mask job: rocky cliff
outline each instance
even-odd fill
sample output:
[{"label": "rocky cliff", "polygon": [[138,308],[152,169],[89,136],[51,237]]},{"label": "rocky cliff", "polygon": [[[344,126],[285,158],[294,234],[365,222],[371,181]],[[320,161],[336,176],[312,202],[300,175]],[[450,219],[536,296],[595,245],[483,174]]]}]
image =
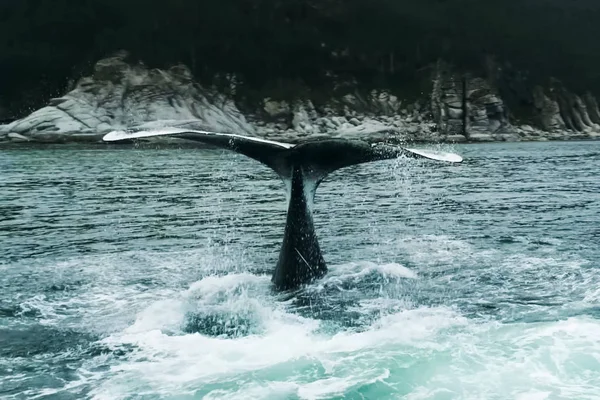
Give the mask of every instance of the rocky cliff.
[{"label": "rocky cliff", "polygon": [[92,76],[82,78],[71,91],[59,98],[52,99],[48,105],[21,119],[0,127],[0,140],[52,142],[79,141],[100,141],[103,135],[112,130],[143,126],[185,126],[198,129],[210,129],[218,131],[232,131],[250,135],[256,134],[253,127],[248,123],[232,101],[224,96],[203,88],[195,82],[189,70],[184,66],[178,65],[167,70],[149,69],[140,64],[132,65],[125,61],[127,54],[121,53],[97,62]]},{"label": "rocky cliff", "polygon": [[[441,142],[534,140],[595,138],[600,136],[600,113],[597,100],[591,93],[575,94],[555,79],[549,87],[533,86],[526,97],[531,99],[526,108],[527,121],[515,117],[500,93],[501,71],[482,77],[458,72],[441,61],[433,66],[428,91],[408,99],[384,91],[356,92],[322,101],[317,104],[309,97],[288,101],[266,98],[259,104],[245,104],[241,107],[229,96],[221,94],[213,88],[201,87],[194,79],[188,68],[179,64],[167,70],[150,69],[141,64],[127,62],[127,53],[121,52],[115,56],[97,61],[91,76],[80,79],[71,91],[24,118],[0,127],[0,141],[31,141],[48,142],[85,141],[99,142],[104,134],[110,130],[137,127],[177,126],[254,135],[289,141],[297,141],[307,137],[346,137],[377,141],[383,140]],[[247,110],[244,116],[239,108]]]}]

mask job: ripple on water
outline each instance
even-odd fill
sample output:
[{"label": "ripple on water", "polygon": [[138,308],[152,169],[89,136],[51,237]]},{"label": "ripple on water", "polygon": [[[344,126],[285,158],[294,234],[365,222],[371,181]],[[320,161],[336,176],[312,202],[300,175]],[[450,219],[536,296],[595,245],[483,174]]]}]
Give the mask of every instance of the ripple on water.
[{"label": "ripple on water", "polygon": [[264,167],[229,153],[193,150],[14,150],[2,153],[0,220],[0,397],[77,399],[202,398],[214,399],[292,398],[523,399],[594,399],[600,386],[599,332],[600,255],[596,241],[600,217],[597,143],[463,145],[465,164],[453,167],[405,161],[373,163],[338,171],[320,186],[315,205],[315,224],[331,271],[325,278],[292,293],[274,293],[269,274],[275,263],[286,211],[280,182]]}]

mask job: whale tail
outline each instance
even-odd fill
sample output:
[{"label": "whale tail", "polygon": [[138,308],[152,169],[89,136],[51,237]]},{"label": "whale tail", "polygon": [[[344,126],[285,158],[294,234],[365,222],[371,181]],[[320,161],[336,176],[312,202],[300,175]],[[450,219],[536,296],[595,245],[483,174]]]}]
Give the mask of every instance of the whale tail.
[{"label": "whale tail", "polygon": [[315,232],[311,208],[317,187],[327,175],[341,168],[367,162],[397,158],[403,156],[415,158],[423,158],[454,163],[462,162],[462,158],[456,154],[384,145],[371,145],[361,140],[332,139],[312,140],[296,145],[234,134],[174,128],[166,128],[152,131],[113,131],[104,136],[103,141],[117,141],[166,135],[213,145],[243,154],[266,165],[275,171],[283,181],[289,194],[289,200],[285,231],[277,265],[273,274],[272,280],[276,288],[283,290],[292,289],[322,276],[327,272],[327,267],[321,252]]}]

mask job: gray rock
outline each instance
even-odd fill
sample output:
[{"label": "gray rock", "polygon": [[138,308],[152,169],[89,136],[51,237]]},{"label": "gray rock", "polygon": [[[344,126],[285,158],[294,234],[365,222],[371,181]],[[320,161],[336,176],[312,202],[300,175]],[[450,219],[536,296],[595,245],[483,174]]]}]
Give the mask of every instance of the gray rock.
[{"label": "gray rock", "polygon": [[468,139],[471,141],[478,142],[490,142],[494,141],[494,139],[491,134],[478,133],[477,134],[473,134],[469,135]]},{"label": "gray rock", "polygon": [[327,128],[328,129],[333,130],[337,129],[337,127],[331,119],[327,118],[323,118],[322,121],[323,126]]},{"label": "gray rock", "polygon": [[308,113],[303,107],[299,106],[294,110],[294,114],[293,118],[292,123],[293,128],[297,131],[302,131],[306,130],[307,132],[313,130],[312,127]]},{"label": "gray rock", "polygon": [[519,127],[523,132],[527,132],[529,133],[534,132],[534,130],[531,126],[527,125],[523,125]]},{"label": "gray rock", "polygon": [[7,138],[14,142],[27,142],[32,140],[15,132],[8,132],[7,134]]},{"label": "gray rock", "polygon": [[[47,106],[18,121],[0,127],[0,140],[29,141],[100,140],[104,133],[116,128],[176,126],[254,135],[292,141],[308,137],[344,137],[368,140],[416,140],[462,142],[467,140],[479,142],[496,141],[579,139],[600,138],[600,111],[596,98],[589,93],[582,96],[570,92],[559,83],[554,82],[551,87],[533,89],[534,110],[527,120],[539,122],[543,132],[530,125],[512,127],[508,120],[509,113],[495,86],[493,73],[486,78],[469,77],[463,82],[464,77],[439,63],[435,70],[432,93],[428,102],[423,96],[411,105],[384,90],[351,94],[330,101],[317,111],[310,99],[290,103],[267,98],[258,106],[264,110],[246,120],[230,99],[199,86],[185,66],[177,66],[164,71],[127,63],[125,54],[121,53],[97,63],[91,76],[82,78],[72,91],[61,97],[50,100]],[[527,96],[532,94],[528,87]],[[465,114],[467,123],[463,126]]]},{"label": "gray rock", "polygon": [[[433,89],[431,95],[431,112],[440,132],[447,135],[451,135],[463,130],[475,134],[480,134],[498,131],[510,125],[507,117],[508,113],[502,99],[497,95],[496,91],[487,80],[476,77],[467,79],[463,76],[451,70],[449,66],[440,61],[435,70]],[[465,111],[467,115],[467,126],[462,126]]]},{"label": "gray rock", "polygon": [[394,120],[392,124],[392,126],[396,127],[397,128],[404,128],[406,127],[405,123],[401,120]]},{"label": "gray rock", "polygon": [[420,131],[420,126],[416,125],[411,125],[406,128],[407,133],[414,135],[418,134]]},{"label": "gray rock", "polygon": [[462,110],[463,104],[462,100],[456,97],[459,95],[452,95],[448,100],[444,102],[448,108],[458,109]]},{"label": "gray rock", "polygon": [[557,101],[551,99],[546,95],[544,90],[541,86],[537,86],[533,91],[534,105],[537,109],[539,114],[543,129],[550,131],[557,130],[562,130],[566,128],[565,123],[560,113],[560,108]]},{"label": "gray rock", "polygon": [[463,116],[463,110],[461,109],[448,107],[447,112],[448,118],[455,119],[461,119]]},{"label": "gray rock", "polygon": [[516,134],[502,134],[494,135],[493,139],[494,138],[497,141],[502,141],[511,142],[520,141],[521,139],[518,134],[514,133]]},{"label": "gray rock", "polygon": [[332,117],[331,119],[334,124],[339,127],[343,126],[343,125],[348,123],[347,119],[345,117],[341,117],[341,116],[339,117]]},{"label": "gray rock", "polygon": [[125,55],[121,53],[116,56],[101,60],[96,65],[92,76],[82,78],[74,89],[59,99],[53,99],[48,106],[34,112],[28,116],[5,126],[3,130],[37,141],[91,140],[96,141],[101,139],[102,134],[114,129],[121,129],[135,127],[150,123],[153,127],[168,126],[181,126],[227,132],[234,132],[251,135],[255,134],[255,129],[246,120],[231,100],[220,95],[201,88],[192,78],[188,69],[183,66],[175,66],[168,70],[150,70],[141,65],[130,65],[124,61]]},{"label": "gray rock", "polygon": [[598,105],[597,99],[589,92],[584,95],[583,99],[587,107],[591,121],[596,125],[600,126],[600,109]]},{"label": "gray rock", "polygon": [[273,118],[284,117],[290,114],[291,110],[290,106],[287,102],[283,101],[276,101],[269,98],[266,98],[264,101],[263,109],[269,116]]}]

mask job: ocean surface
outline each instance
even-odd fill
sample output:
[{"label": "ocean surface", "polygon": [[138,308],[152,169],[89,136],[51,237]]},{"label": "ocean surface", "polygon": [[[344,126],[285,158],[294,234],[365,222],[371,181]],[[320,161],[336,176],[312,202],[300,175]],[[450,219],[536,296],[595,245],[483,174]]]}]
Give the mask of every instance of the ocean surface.
[{"label": "ocean surface", "polygon": [[330,271],[325,278],[297,292],[277,293],[271,288],[270,273],[276,263],[285,220],[286,202],[283,185],[269,169],[254,161],[228,151],[166,148],[49,146],[44,148],[13,148],[0,150],[0,399],[327,399],[600,399],[600,141],[461,145],[441,148],[459,153],[466,159],[460,166],[401,159],[350,167],[333,173],[318,189],[315,204],[315,224]]}]

